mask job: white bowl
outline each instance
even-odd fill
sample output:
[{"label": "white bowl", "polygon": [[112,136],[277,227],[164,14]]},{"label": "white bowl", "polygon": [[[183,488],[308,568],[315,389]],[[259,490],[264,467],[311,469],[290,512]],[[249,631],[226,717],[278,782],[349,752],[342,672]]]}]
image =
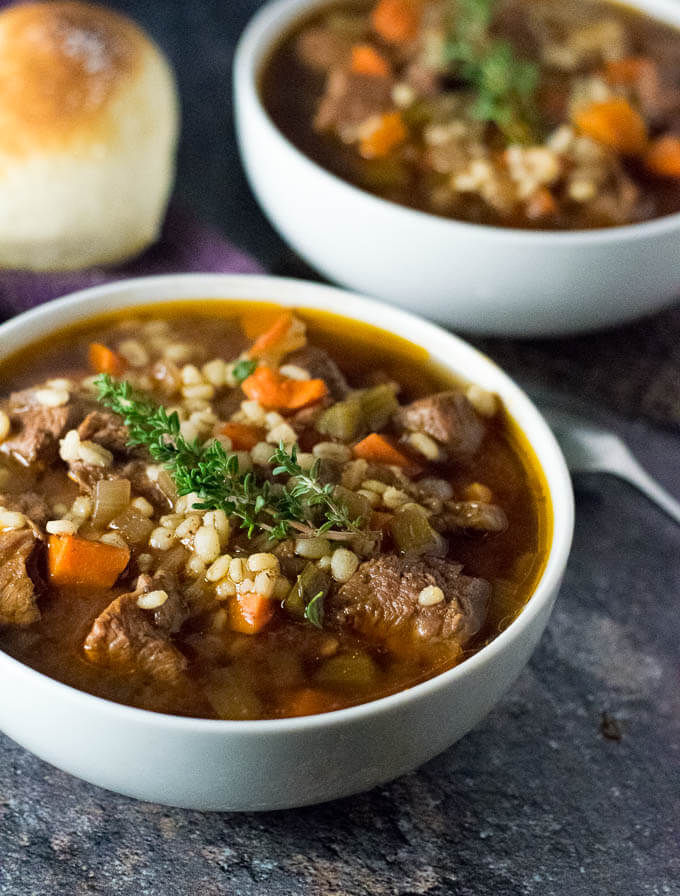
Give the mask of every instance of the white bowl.
[{"label": "white bowl", "polygon": [[118,308],[197,298],[203,309],[214,299],[234,298],[329,310],[384,328],[424,347],[441,365],[499,394],[513,417],[530,440],[548,483],[555,522],[546,568],[523,612],[501,635],[461,665],[405,691],[366,704],[321,715],[280,720],[222,721],[182,718],[127,707],[84,693],[44,676],[0,652],[0,728],[12,738],[52,764],[103,787],[142,799],[199,809],[240,810],[274,809],[318,802],[365,790],[410,770],[448,747],[484,717],[524,667],[546,624],[565,568],[573,529],[573,499],[569,475],[559,449],[547,425],[524,393],[493,363],[469,345],[429,323],[372,300],[313,283],[258,276],[176,275],[126,281],[85,290],[32,310],[0,326],[0,358],[49,336],[55,329]]},{"label": "white bowl", "polygon": [[[307,261],[331,280],[386,300],[470,333],[512,336],[542,336],[569,333],[623,322],[658,309],[680,297],[680,213],[638,224],[592,231],[525,231],[478,225],[442,218],[386,201],[347,183],[305,156],[280,133],[263,107],[259,91],[259,76],[272,48],[293,23],[310,10],[327,5],[328,0],[272,0],[255,15],[241,37],[234,60],[234,79],[236,122],[241,155],[249,181],[263,209],[284,238]],[[675,0],[633,0],[630,5],[680,27],[680,4]]]}]

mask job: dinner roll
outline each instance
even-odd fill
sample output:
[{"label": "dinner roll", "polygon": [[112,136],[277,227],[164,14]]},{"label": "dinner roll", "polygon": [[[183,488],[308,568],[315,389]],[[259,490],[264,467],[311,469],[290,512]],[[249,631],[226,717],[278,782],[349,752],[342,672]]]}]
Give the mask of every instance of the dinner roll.
[{"label": "dinner roll", "polygon": [[69,269],[118,262],[141,251],[157,237],[174,177],[174,160],[179,114],[174,78],[167,60],[142,31],[128,19],[105,8],[80,2],[29,2],[0,12],[0,267],[39,270]]}]

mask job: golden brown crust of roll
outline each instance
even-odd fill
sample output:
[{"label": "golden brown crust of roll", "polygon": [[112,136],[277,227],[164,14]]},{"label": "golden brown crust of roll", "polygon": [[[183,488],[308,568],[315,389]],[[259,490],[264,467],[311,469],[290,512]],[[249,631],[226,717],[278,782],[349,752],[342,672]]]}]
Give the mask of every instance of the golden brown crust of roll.
[{"label": "golden brown crust of roll", "polygon": [[104,111],[115,96],[136,74],[145,53],[153,47],[143,33],[124,16],[98,6],[67,0],[64,2],[31,2],[10,8],[0,13],[0,141],[0,153],[17,158],[39,151],[65,149],[84,140],[88,142],[105,139],[109,123]]}]

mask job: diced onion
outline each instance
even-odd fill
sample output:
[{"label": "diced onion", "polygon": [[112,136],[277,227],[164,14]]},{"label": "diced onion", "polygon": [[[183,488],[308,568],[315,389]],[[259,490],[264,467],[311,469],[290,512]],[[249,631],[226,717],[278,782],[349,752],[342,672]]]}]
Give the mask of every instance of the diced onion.
[{"label": "diced onion", "polygon": [[97,528],[104,528],[113,518],[124,512],[130,502],[131,485],[128,479],[117,479],[109,480],[103,479],[96,483],[94,496],[95,500],[94,512],[92,518],[93,525]]}]

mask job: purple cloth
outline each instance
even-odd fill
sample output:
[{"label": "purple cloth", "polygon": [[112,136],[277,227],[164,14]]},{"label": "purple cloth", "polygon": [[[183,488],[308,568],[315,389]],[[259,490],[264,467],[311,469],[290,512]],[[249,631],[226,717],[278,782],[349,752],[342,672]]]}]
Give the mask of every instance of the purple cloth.
[{"label": "purple cloth", "polygon": [[263,269],[256,261],[238,249],[215,230],[199,223],[194,217],[172,206],[169,211],[159,240],[141,255],[123,265],[109,268],[94,268],[69,272],[39,273],[11,270],[0,270],[0,318],[7,318],[52,299],[80,289],[130,277],[158,274],[196,272],[260,273]]}]

